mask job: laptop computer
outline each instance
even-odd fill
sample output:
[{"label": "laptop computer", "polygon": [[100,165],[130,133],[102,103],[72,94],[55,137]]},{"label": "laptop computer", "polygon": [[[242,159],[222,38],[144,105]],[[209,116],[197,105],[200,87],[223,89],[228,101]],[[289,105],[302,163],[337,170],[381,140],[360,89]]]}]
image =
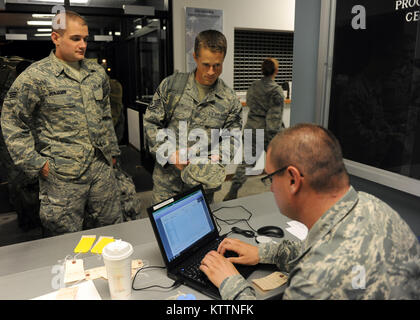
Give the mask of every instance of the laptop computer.
[{"label": "laptop computer", "polygon": [[[220,236],[212,214],[205,197],[203,187],[200,185],[186,192],[166,200],[148,208],[148,214],[167,269],[168,277],[175,280],[182,280],[184,284],[191,287],[204,294],[216,299],[220,299],[219,290],[209,281],[207,277],[202,271],[198,269],[202,259],[210,250],[217,250],[218,246],[225,236]],[[236,265],[239,272],[246,278],[255,270],[256,266],[250,266]],[[230,256],[237,255],[231,251]]]}]

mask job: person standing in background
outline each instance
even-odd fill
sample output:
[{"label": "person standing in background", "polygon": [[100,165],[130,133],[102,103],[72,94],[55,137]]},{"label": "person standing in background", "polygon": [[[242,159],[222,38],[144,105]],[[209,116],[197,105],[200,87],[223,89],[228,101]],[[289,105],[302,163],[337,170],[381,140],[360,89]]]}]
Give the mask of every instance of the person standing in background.
[{"label": "person standing in background", "polygon": [[[252,130],[252,136],[253,138],[251,146],[244,143],[244,152],[247,152],[249,156],[255,155],[256,162],[260,158],[262,151],[262,146],[257,146],[256,133],[256,129],[264,129],[264,149],[266,152],[268,144],[272,139],[284,126],[283,121],[284,95],[282,87],[275,82],[275,78],[278,72],[279,65],[277,60],[273,58],[266,58],[263,62],[261,67],[263,78],[252,83],[247,92],[246,100],[249,111],[247,121],[244,129]],[[246,171],[256,164],[249,165],[244,162],[238,165],[233,178],[231,187],[228,193],[222,201],[232,200],[237,198],[239,190],[247,180],[247,176]]]},{"label": "person standing in background", "polygon": [[[97,227],[122,222],[121,206],[113,170],[115,159],[120,153],[112,121],[109,96],[110,87],[107,75],[99,64],[85,59],[87,45],[88,27],[85,20],[74,11],[59,12],[54,18],[51,38],[56,47],[48,57],[34,63],[19,76],[10,88],[4,101],[1,121],[3,134],[11,157],[16,165],[23,169],[28,176],[39,177],[40,193],[40,218],[45,236],[49,236],[82,230],[87,219]],[[34,124],[35,132],[31,133],[30,124]]]}]

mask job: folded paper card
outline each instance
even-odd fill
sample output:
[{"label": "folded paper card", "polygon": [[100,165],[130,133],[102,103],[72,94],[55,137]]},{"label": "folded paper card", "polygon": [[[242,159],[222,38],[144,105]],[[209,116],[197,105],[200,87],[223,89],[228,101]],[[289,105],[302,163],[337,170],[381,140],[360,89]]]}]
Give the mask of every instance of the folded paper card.
[{"label": "folded paper card", "polygon": [[85,275],[83,261],[82,259],[78,259],[74,260],[72,259],[66,261],[65,266],[64,283],[68,283],[76,281],[84,280],[85,279]]},{"label": "folded paper card", "polygon": [[272,290],[276,288],[281,286],[287,282],[288,277],[282,273],[280,272],[275,272],[265,277],[258,279],[254,279],[252,280],[254,284],[255,284],[260,288],[265,291]]},{"label": "folded paper card", "polygon": [[65,288],[34,298],[33,300],[102,300],[93,282],[91,281],[84,281],[80,283],[71,287]]}]

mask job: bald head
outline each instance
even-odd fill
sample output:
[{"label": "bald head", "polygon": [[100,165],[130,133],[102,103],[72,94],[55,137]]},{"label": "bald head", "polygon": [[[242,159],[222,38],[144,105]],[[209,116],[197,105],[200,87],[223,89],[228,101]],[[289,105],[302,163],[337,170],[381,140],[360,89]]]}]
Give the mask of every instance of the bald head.
[{"label": "bald head", "polygon": [[320,126],[309,124],[298,124],[277,134],[269,144],[269,159],[271,164],[278,169],[288,165],[292,165],[298,168],[305,177],[310,187],[318,192],[325,192],[334,191],[349,186],[349,178],[344,165],[342,155],[340,144],[333,134],[328,130]]}]

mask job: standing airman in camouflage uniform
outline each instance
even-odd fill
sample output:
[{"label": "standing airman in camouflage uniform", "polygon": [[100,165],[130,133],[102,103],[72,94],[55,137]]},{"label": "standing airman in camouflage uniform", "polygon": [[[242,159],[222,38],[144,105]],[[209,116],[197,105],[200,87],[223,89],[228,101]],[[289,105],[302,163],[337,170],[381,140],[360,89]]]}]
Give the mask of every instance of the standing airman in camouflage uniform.
[{"label": "standing airman in camouflage uniform", "polygon": [[[58,27],[53,28],[51,37],[56,47],[49,56],[31,65],[14,82],[5,99],[2,112],[2,129],[9,152],[15,164],[21,167],[30,177],[39,176],[40,190],[40,219],[46,235],[54,235],[82,230],[85,221],[94,222],[96,226],[108,225],[122,221],[120,201],[112,167],[116,157],[120,154],[112,122],[109,98],[110,87],[108,79],[102,67],[98,64],[84,59],[88,34],[88,28],[84,19],[74,12],[67,11],[57,16]],[[30,123],[34,123],[35,133],[30,132]]]},{"label": "standing airman in camouflage uniform", "polygon": [[[270,185],[280,211],[289,218],[303,223],[310,229],[304,243],[286,240],[279,243],[261,244],[257,247],[235,239],[225,239],[218,248],[218,252],[212,251],[203,259],[201,269],[220,290],[223,299],[255,299],[255,290],[243,277],[238,274],[232,263],[252,264],[263,263],[276,264],[279,269],[289,273],[287,285],[283,295],[283,299],[420,299],[420,244],[409,227],[394,210],[381,200],[363,192],[357,192],[349,183],[349,178],[344,166],[340,147],[337,139],[327,129],[311,124],[303,124],[281,131],[268,146],[266,169],[270,174],[262,179]],[[225,250],[232,250],[238,253],[240,257],[227,259],[223,257]]]},{"label": "standing airman in camouflage uniform", "polygon": [[[6,58],[0,57],[0,116],[1,118],[2,107],[4,99],[6,96],[9,89],[13,83],[16,78],[16,73],[15,69],[9,64]],[[0,163],[2,167],[6,169],[8,176],[13,167],[13,162],[10,157],[6,146],[4,142],[4,138],[2,132],[0,132]]]},{"label": "standing airman in camouflage uniform", "polygon": [[[183,77],[176,73],[164,79],[154,95],[152,102],[145,113],[144,124],[149,150],[156,156],[163,141],[158,141],[157,137],[160,130],[165,128],[170,129],[176,134],[176,140],[180,142],[180,126],[186,125],[184,133],[188,135],[193,129],[203,129],[207,134],[209,144],[211,140],[211,129],[226,129],[225,133],[232,129],[241,130],[241,104],[234,91],[227,86],[219,77],[222,71],[222,67],[227,48],[225,35],[212,29],[200,33],[195,39],[194,58],[198,68]],[[156,160],[153,175],[153,203],[157,203],[185,190],[192,186],[182,179],[181,172],[186,169],[190,172],[182,176],[190,178],[190,173],[208,173],[214,175],[214,167],[200,168],[189,170],[187,160],[183,164],[181,153],[186,150],[181,150],[177,144],[176,151],[166,156],[169,162],[163,165]],[[209,159],[209,166],[216,166],[220,171],[218,175],[224,180],[224,166],[220,163],[224,155],[220,153]],[[239,144],[239,135],[230,139],[230,156],[233,160],[235,144]],[[185,77],[185,85],[181,85],[181,92],[176,92],[172,89],[174,80],[178,81]],[[205,191],[210,202],[214,194],[214,189]],[[200,181],[206,180],[205,177],[200,177]]]},{"label": "standing airman in camouflage uniform", "polygon": [[[21,169],[14,165],[13,161],[10,156],[4,141],[0,125],[0,163],[7,173],[8,190],[9,194],[9,200],[17,214],[19,227],[26,231],[40,226],[39,215],[39,189],[38,178],[33,177],[29,177]],[[0,117],[4,98],[18,75],[24,71],[32,62],[15,56],[8,59],[0,57]],[[30,130],[34,130],[32,125]]]},{"label": "standing airman in camouflage uniform", "polygon": [[[244,129],[251,129],[253,140],[250,146],[244,143],[244,152],[252,153],[248,156],[255,156],[256,162],[262,154],[262,147],[257,149],[256,133],[256,129],[264,129],[264,150],[266,151],[268,145],[271,140],[284,126],[283,122],[284,94],[281,86],[276,83],[274,79],[278,72],[278,61],[273,58],[266,58],[262,64],[262,68],[263,78],[252,83],[247,92],[246,102],[249,109],[248,118]],[[232,200],[237,198],[238,191],[247,180],[246,169],[251,167],[256,164],[250,165],[245,163],[245,156],[243,161],[237,168],[233,178],[231,187],[227,195],[225,196],[224,201]]]}]

